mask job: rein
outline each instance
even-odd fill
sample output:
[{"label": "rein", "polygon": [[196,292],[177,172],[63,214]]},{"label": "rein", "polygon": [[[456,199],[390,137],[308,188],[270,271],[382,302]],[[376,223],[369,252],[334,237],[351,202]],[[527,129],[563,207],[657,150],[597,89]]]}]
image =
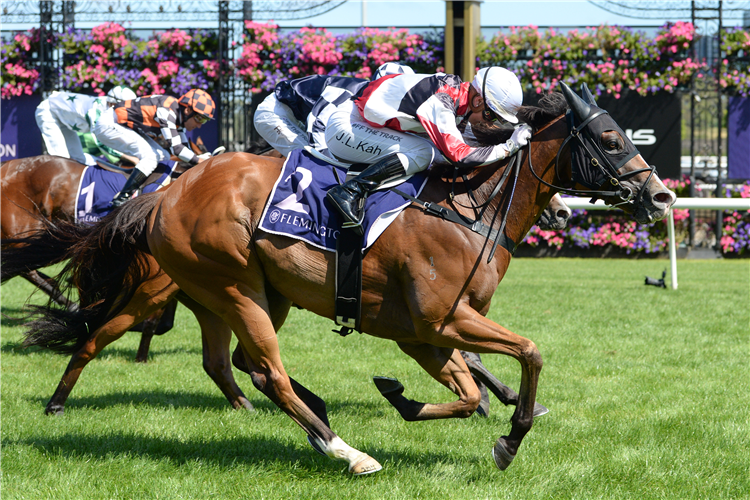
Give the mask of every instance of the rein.
[{"label": "rein", "polygon": [[[473,208],[475,211],[481,209],[477,218],[473,220],[455,211],[432,202],[425,202],[393,187],[390,190],[421,206],[426,213],[437,216],[449,222],[453,222],[469,229],[485,237],[486,241],[493,240],[492,248],[488,257],[487,263],[492,261],[498,244],[506,249],[513,256],[518,244],[504,233],[509,210],[511,205],[522,161],[520,155],[516,154],[511,159],[497,184],[485,203],[469,206],[458,204],[466,208]],[[481,220],[491,201],[499,194],[512,169],[514,173],[513,183],[507,208],[503,216],[499,229],[493,228],[497,215],[502,207],[498,206],[489,225],[484,224]],[[450,198],[453,202],[455,192],[456,168],[454,174]],[[476,202],[473,194],[469,194],[471,201]],[[467,187],[468,193],[472,191]],[[467,180],[466,175],[462,177]]]}]

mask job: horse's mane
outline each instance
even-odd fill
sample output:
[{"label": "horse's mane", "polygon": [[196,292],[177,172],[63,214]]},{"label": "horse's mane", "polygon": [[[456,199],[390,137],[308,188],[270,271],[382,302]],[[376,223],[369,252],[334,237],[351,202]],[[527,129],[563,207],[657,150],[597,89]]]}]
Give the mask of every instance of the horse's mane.
[{"label": "horse's mane", "polygon": [[550,92],[541,97],[535,106],[530,105],[522,106],[517,113],[519,120],[528,124],[537,130],[550,122],[559,116],[566,113],[569,107],[562,93],[558,92]]}]

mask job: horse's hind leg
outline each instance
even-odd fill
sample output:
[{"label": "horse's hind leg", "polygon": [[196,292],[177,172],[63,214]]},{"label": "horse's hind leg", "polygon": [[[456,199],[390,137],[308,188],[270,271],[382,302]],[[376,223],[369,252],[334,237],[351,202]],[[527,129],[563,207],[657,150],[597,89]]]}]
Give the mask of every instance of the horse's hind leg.
[{"label": "horse's hind leg", "polygon": [[145,363],[148,359],[148,355],[151,341],[155,335],[162,335],[170,330],[173,326],[177,305],[177,301],[173,300],[158,312],[146,319],[143,323],[143,330],[135,361]]},{"label": "horse's hind leg", "polygon": [[376,377],[374,381],[381,393],[399,412],[406,421],[415,421],[448,418],[466,418],[475,412],[480,402],[481,395],[459,351],[451,348],[442,348],[424,344],[415,345],[398,343],[399,347],[407,354],[413,358],[434,378],[444,385],[459,397],[458,401],[438,404],[422,403],[408,399],[403,396],[404,387],[394,379]]},{"label": "horse's hind leg", "polygon": [[230,347],[232,332],[228,325],[218,316],[195,301],[184,293],[179,293],[178,298],[195,316],[200,325],[202,337],[203,367],[206,372],[223,393],[231,405],[236,409],[242,408],[253,411],[253,406],[238,386],[233,375],[231,365]]},{"label": "horse's hind leg", "polygon": [[51,298],[54,302],[67,308],[69,311],[74,312],[78,310],[78,305],[75,303],[67,299],[58,288],[51,283],[51,278],[50,278],[38,270],[35,270],[21,275],[22,277],[33,284]]},{"label": "horse's hind leg", "polygon": [[[62,414],[67,399],[86,365],[98,355],[106,346],[120,338],[133,325],[164,305],[178,290],[174,283],[161,288],[160,293],[153,295],[142,287],[121,313],[97,329],[80,350],[73,354],[55,392],[49,401],[45,410],[45,414]],[[165,274],[164,278],[169,279]]]},{"label": "horse's hind leg", "polygon": [[349,464],[349,471],[356,475],[372,473],[383,468],[372,457],[349,446],[330,429],[304,402],[296,393],[281,361],[278,343],[265,290],[263,275],[260,268],[246,270],[243,274],[245,281],[237,283],[237,271],[218,263],[214,266],[207,264],[204,258],[200,267],[187,266],[180,271],[167,267],[167,262],[162,262],[164,268],[180,284],[181,288],[193,298],[219,314],[231,327],[240,342],[245,359],[251,369],[254,385],[303,428],[322,450],[331,458],[346,460]]}]

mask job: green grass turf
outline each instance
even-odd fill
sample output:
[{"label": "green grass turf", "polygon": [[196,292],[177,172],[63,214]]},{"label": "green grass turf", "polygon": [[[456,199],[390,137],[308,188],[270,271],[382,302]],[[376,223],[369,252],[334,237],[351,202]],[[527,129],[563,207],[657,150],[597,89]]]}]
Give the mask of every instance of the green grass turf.
[{"label": "green grass turf", "polygon": [[[140,335],[132,332],[110,346],[85,369],[61,417],[47,417],[42,412],[69,359],[37,350],[21,350],[22,327],[6,315],[17,315],[32,287],[18,278],[2,286],[1,391],[2,499],[194,498],[307,499],[553,499],[750,498],[749,364],[750,336],[750,263],[746,260],[679,261],[680,287],[675,291],[643,286],[644,275],[659,276],[669,262],[656,260],[516,259],[497,291],[489,318],[537,343],[544,360],[537,397],[551,412],[537,419],[509,470],[500,473],[490,457],[494,440],[508,432],[512,407],[504,407],[493,397],[490,418],[405,423],[372,385],[371,375],[395,376],[405,384],[407,398],[442,403],[455,398],[389,342],[357,334],[342,338],[331,332],[332,322],[295,309],[278,336],[287,372],[326,400],[333,429],[351,445],[369,453],[383,464],[384,470],[372,476],[350,478],[345,464],[318,455],[307,445],[303,431],[255,389],[246,373],[235,376],[256,408],[254,413],[233,410],[201,368],[200,336],[195,319],[181,306],[174,330],[153,340],[149,364],[133,363]],[[504,383],[517,388],[521,377],[518,363],[509,357],[484,355],[484,362]]]}]

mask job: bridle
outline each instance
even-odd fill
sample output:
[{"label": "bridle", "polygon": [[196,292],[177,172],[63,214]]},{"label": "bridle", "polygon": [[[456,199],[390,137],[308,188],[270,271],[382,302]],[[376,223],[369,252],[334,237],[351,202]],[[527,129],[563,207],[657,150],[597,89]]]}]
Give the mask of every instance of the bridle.
[{"label": "bridle", "polygon": [[[631,151],[614,166],[608,156],[600,147],[598,137],[594,137],[590,127],[593,121],[609,114],[606,110],[598,109],[592,113],[579,125],[574,124],[575,119],[572,111],[568,111],[566,117],[569,128],[569,134],[561,145],[555,158],[555,173],[557,178],[561,179],[559,162],[562,151],[571,141],[571,165],[574,181],[591,188],[590,190],[580,190],[554,185],[544,180],[536,173],[531,161],[531,143],[528,144],[528,163],[531,172],[537,180],[545,185],[563,193],[583,197],[591,197],[592,203],[598,198],[617,197],[622,201],[611,206],[617,207],[627,204],[636,206],[643,203],[643,196],[648,185],[655,172],[655,166],[651,165],[649,167],[620,174],[620,169],[631,159],[640,153],[634,146]],[[630,188],[622,186],[622,182],[643,172],[649,171],[649,175],[635,196]],[[580,168],[592,168],[601,181],[595,183],[587,182],[581,172],[575,169],[576,165]],[[606,184],[612,186],[609,191],[603,188]]]},{"label": "bridle", "polygon": [[[575,116],[571,110],[566,115],[569,134],[562,142],[555,157],[555,173],[557,178],[561,179],[559,162],[561,154],[566,145],[571,145],[571,166],[573,181],[590,188],[590,190],[581,190],[554,185],[542,179],[535,171],[531,158],[531,142],[527,143],[528,149],[527,154],[529,168],[534,177],[543,184],[557,191],[572,195],[586,197],[591,196],[592,204],[598,198],[618,197],[622,202],[612,205],[616,207],[629,204],[635,208],[643,204],[643,194],[655,172],[654,166],[620,174],[619,170],[630,160],[641,153],[631,143],[627,145],[627,151],[615,166],[610,159],[611,155],[604,153],[599,144],[599,135],[591,129],[595,126],[608,130],[617,124],[607,124],[605,120],[608,112],[597,107],[579,125],[575,125]],[[462,175],[471,206],[458,203],[455,199],[455,187],[459,167],[455,167],[449,199],[461,207],[473,209],[478,215],[474,221],[457,212],[431,202],[425,202],[401,192],[395,188],[390,189],[422,206],[425,211],[449,221],[462,225],[486,237],[487,241],[492,239],[493,243],[487,262],[491,262],[498,245],[507,249],[512,256],[518,244],[504,234],[504,232],[521,166],[523,147],[510,160],[500,178],[485,202],[479,203],[474,196],[469,184],[467,174]],[[509,178],[511,171],[514,173],[509,198],[498,230],[493,229],[498,213],[502,208],[502,202],[497,208],[489,225],[483,223],[482,218],[493,199],[506,190],[503,186],[512,182]],[[630,188],[622,187],[622,182],[647,170],[650,174],[635,196]],[[611,190],[603,189],[607,182],[612,186]],[[589,93],[586,87],[584,94]],[[571,93],[570,89],[564,88]]]}]

